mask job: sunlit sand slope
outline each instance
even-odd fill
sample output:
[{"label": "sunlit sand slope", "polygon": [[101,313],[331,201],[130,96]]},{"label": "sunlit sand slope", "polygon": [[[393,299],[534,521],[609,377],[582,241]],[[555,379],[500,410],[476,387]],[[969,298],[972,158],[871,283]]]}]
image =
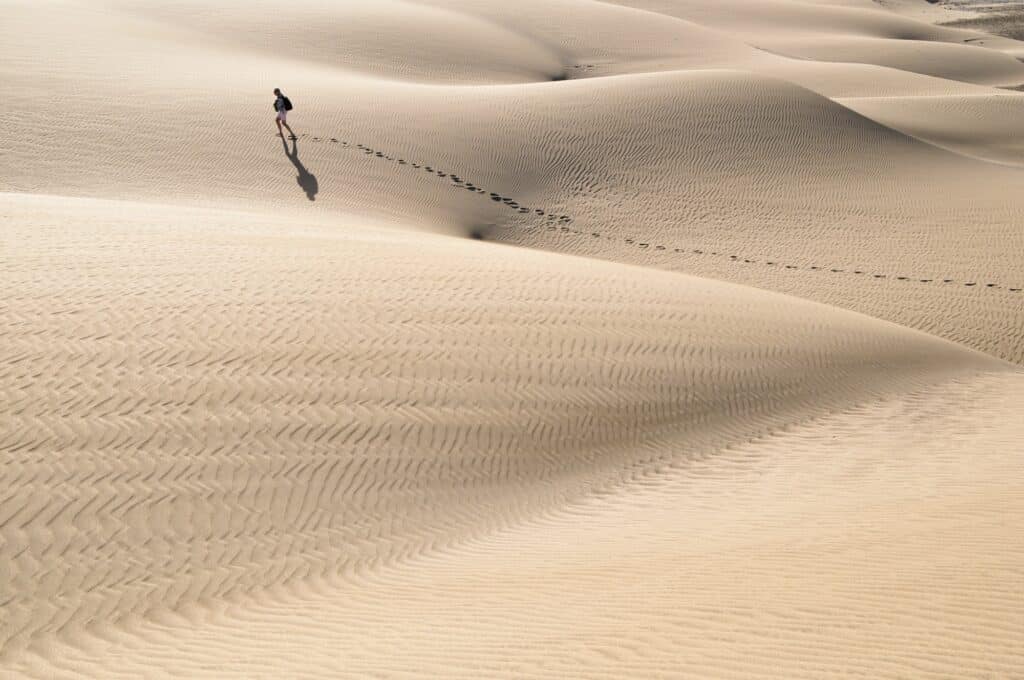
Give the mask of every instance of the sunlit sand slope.
[{"label": "sunlit sand slope", "polygon": [[22,657],[13,677],[138,677],[168,678],[331,677],[555,677],[622,678],[1015,677],[1024,662],[1020,616],[1021,512],[1019,442],[1024,433],[1015,414],[1024,386],[1021,373],[952,382],[819,420],[702,460],[669,466],[560,512],[432,556],[414,557],[397,566],[317,581],[144,624],[131,633],[110,628],[56,654]]},{"label": "sunlit sand slope", "polygon": [[5,197],[2,209],[14,225],[6,234],[22,246],[4,254],[4,327],[3,502],[0,508],[5,562],[3,641],[9,654],[29,646],[71,641],[95,623],[117,623],[218,598],[237,598],[310,577],[354,570],[438,549],[486,530],[533,518],[601,489],[614,489],[629,480],[878,396],[1006,367],[1004,363],[894,325],[765,292],[668,274],[431,236],[352,229],[348,233],[270,216],[145,207],[124,203]]}]

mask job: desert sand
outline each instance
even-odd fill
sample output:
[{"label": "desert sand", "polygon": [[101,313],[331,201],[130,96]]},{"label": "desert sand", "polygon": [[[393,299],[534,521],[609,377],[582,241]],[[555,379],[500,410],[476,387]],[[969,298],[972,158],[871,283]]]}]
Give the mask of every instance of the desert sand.
[{"label": "desert sand", "polygon": [[[1024,677],[1024,43],[1013,40],[1016,16],[978,3],[913,0],[294,0],[2,0],[0,193],[0,674],[6,678],[877,678]],[[296,140],[275,136],[272,88],[290,96]]]}]

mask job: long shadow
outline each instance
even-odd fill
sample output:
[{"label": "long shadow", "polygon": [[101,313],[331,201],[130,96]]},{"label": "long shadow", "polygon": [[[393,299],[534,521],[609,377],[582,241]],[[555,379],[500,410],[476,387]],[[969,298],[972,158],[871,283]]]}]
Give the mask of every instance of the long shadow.
[{"label": "long shadow", "polygon": [[300,187],[306,193],[307,197],[310,201],[314,201],[317,193],[319,189],[318,182],[315,176],[309,172],[299,159],[297,149],[297,140],[293,139],[291,152],[289,152],[287,141],[282,139],[285,153],[299,173],[296,179]]}]

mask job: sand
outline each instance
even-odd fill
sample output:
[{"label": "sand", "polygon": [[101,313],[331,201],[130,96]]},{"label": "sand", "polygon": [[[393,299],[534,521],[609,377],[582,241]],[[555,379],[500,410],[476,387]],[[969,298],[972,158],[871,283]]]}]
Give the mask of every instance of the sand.
[{"label": "sand", "polygon": [[[917,0],[523,0],[350,0],[245,1],[6,0],[0,58],[6,104],[0,116],[0,641],[0,676],[15,678],[1015,677],[1024,672],[1024,419],[1024,191],[1024,46],[969,2],[946,8]],[[279,86],[293,99],[296,141],[275,137],[270,91]]]}]

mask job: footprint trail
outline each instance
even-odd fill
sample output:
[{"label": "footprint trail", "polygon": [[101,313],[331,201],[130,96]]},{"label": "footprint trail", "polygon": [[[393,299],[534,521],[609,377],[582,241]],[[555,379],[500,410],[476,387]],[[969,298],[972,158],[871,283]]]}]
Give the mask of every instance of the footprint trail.
[{"label": "footprint trail", "polygon": [[[643,250],[651,250],[680,255],[718,258],[742,265],[758,265],[792,271],[796,270],[859,276],[881,280],[888,279],[917,284],[959,285],[980,290],[998,290],[1014,293],[1021,293],[1024,287],[1019,285],[1009,286],[991,282],[962,281],[949,277],[898,275],[889,273],[871,272],[865,269],[850,269],[818,265],[802,265],[787,263],[775,258],[762,257],[758,258],[720,252],[707,248],[687,247],[659,244],[636,238],[621,238],[605,235],[598,231],[584,232],[569,226],[575,222],[572,216],[551,211],[546,208],[525,206],[515,199],[487,189],[457,174],[395,156],[360,143],[355,144],[333,137],[322,137],[303,134],[298,138],[305,138],[315,143],[335,144],[346,150],[356,150],[369,157],[394,163],[431,174],[440,179],[448,179],[452,188],[465,190],[488,198],[492,201],[523,215],[530,214],[535,217],[542,218],[544,223],[529,228],[619,242]],[[511,225],[500,228],[517,228]]]}]

